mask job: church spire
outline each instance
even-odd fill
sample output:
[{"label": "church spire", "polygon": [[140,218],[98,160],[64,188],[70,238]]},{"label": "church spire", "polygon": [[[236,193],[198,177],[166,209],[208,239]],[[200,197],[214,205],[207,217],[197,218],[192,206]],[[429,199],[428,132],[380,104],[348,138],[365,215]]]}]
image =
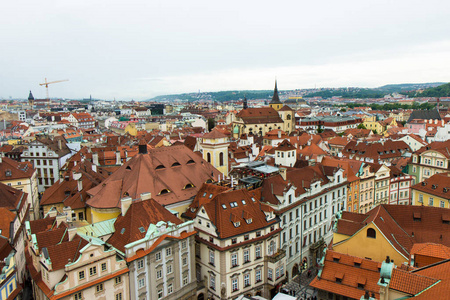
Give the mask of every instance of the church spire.
[{"label": "church spire", "polygon": [[28,100],[34,100],[34,97],[30,89]]},{"label": "church spire", "polygon": [[279,98],[277,86],[277,80],[275,80],[275,84],[274,93],[272,99],[273,100],[269,103],[272,104],[281,104],[281,102]]},{"label": "church spire", "polygon": [[243,105],[243,109],[247,109],[248,108],[248,104],[246,96],[244,96]]}]

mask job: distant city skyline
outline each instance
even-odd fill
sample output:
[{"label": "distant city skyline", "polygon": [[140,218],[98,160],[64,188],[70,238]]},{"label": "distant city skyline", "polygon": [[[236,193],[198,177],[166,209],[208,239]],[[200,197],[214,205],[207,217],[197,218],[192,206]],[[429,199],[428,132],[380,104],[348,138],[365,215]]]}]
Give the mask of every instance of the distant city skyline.
[{"label": "distant city skyline", "polygon": [[127,100],[144,100],[160,95],[205,91],[209,92],[231,90],[271,90],[276,76],[280,90],[328,87],[377,87],[387,84],[441,82],[449,82],[450,56],[449,19],[447,15],[450,3],[443,1],[355,1],[321,1],[303,3],[292,1],[271,1],[245,2],[233,0],[222,3],[199,1],[147,1],[139,0],[128,2],[113,0],[87,1],[39,1],[24,0],[2,3],[0,40],[4,41],[0,58],[0,99],[26,98],[30,89],[36,98],[46,98],[46,88],[38,85],[45,81],[70,80],[48,86],[50,97],[69,98],[92,98]]}]

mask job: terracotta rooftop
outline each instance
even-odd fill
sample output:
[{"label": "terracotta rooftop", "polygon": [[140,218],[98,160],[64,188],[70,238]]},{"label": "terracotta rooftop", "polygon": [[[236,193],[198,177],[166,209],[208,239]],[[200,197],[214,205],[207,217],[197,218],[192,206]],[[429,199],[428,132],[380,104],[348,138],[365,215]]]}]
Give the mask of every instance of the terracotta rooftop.
[{"label": "terracotta rooftop", "polygon": [[377,284],[380,277],[379,262],[374,261],[335,252],[331,250],[327,250],[321,276],[314,279],[310,284],[311,287],[354,299],[360,299],[368,290],[370,294],[374,293],[375,299],[380,299],[379,288]]},{"label": "terracotta rooftop", "polygon": [[236,190],[223,192],[214,197],[202,206],[215,228],[219,238],[224,239],[256,230],[275,224],[280,221],[276,217],[267,221],[264,211],[268,212],[273,210],[266,205],[261,205],[258,199],[260,198],[257,191],[249,191],[245,189],[240,189]]},{"label": "terracotta rooftop", "polygon": [[19,162],[10,158],[6,157],[2,157],[2,161],[0,164],[0,181],[31,178],[35,170],[30,162]]},{"label": "terracotta rooftop", "polygon": [[160,221],[171,222],[176,225],[183,223],[178,218],[153,199],[148,200],[138,201],[133,202],[126,212],[125,216],[118,216],[114,224],[115,231],[113,235],[109,238],[108,243],[112,245],[124,253],[125,250],[125,245],[144,238],[151,223],[155,225]]},{"label": "terracotta rooftop", "polygon": [[143,193],[150,192],[155,200],[162,205],[167,205],[187,200],[196,195],[202,184],[209,180],[213,180],[217,179],[220,172],[200,157],[184,146],[173,146],[169,147],[162,147],[149,150],[148,154],[138,154],[127,162],[122,166],[103,182],[87,192],[92,196],[86,203],[90,206],[98,208],[120,208],[120,199],[127,196],[137,199]]}]

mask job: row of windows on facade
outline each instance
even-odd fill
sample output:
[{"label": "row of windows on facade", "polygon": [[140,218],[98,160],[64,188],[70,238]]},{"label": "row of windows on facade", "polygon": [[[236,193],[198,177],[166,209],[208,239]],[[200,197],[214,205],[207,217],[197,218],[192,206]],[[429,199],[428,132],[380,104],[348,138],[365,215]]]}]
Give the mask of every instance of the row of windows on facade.
[{"label": "row of windows on facade", "polygon": [[[321,237],[327,233],[327,225],[323,225],[323,235],[322,234],[322,227],[318,228],[318,230],[314,230],[314,231],[308,234],[303,235],[303,247],[305,247],[312,244],[317,242]],[[287,232],[283,232],[282,238],[283,244],[287,242],[286,233]],[[290,237],[289,241],[294,239],[294,237],[292,233],[292,229],[291,227],[289,237]],[[300,236],[298,233],[298,228],[295,229],[297,233],[295,237],[299,237]],[[298,253],[298,244],[296,248],[296,253]],[[292,256],[293,254],[289,255]]]},{"label": "row of windows on facade", "polygon": [[[231,256],[231,268],[239,266],[239,257],[238,253],[233,253]],[[251,262],[251,260],[250,249],[245,249],[243,252],[243,264],[245,264]],[[268,246],[268,255],[272,255],[276,253],[277,251],[276,247],[276,243],[272,240]],[[209,254],[209,264],[215,266],[215,251],[210,249]],[[261,258],[261,246],[257,245],[256,247],[255,245],[255,260],[257,260]]]},{"label": "row of windows on facade", "polygon": [[[312,201],[309,202],[309,211],[313,211],[311,210],[316,209],[320,206],[327,204],[328,195],[326,195],[322,198],[321,196],[319,199],[315,199],[314,202]],[[308,211],[308,205],[303,205],[303,212],[305,215]],[[288,201],[290,205],[292,203],[292,199],[291,196],[293,195],[289,195],[288,197]],[[335,200],[336,198],[336,192],[333,192],[332,195],[332,200]],[[337,193],[337,197],[341,197],[341,190],[338,190]],[[342,191],[342,196],[346,195],[345,194],[345,188],[343,188]],[[297,218],[298,216],[298,208],[296,212]]]},{"label": "row of windows on facade", "polygon": [[[428,205],[430,206],[434,206],[434,198],[430,197],[428,201]],[[445,206],[445,201],[440,200],[439,202],[439,206],[442,208],[446,207]],[[423,203],[423,194],[419,194],[418,202],[421,203]]]},{"label": "row of windows on facade", "polygon": [[[287,157],[295,157],[295,151],[288,151],[287,153]],[[284,152],[280,151],[277,151],[277,157],[285,158],[284,157]]]},{"label": "row of windows on facade", "polygon": [[[34,153],[35,152],[30,152],[29,155],[31,157],[35,156],[38,157],[46,157],[47,155],[47,153],[45,152],[40,152],[42,153],[38,152]],[[53,156],[53,152],[48,152],[48,156]]]},{"label": "row of windows on facade", "polygon": [[[440,160],[435,160],[434,162],[434,166],[440,167],[444,167],[444,161]],[[422,160],[423,165],[424,164],[429,165],[433,165],[433,161],[432,159],[424,158]],[[413,160],[415,162],[417,162],[417,157],[415,156]]]},{"label": "row of windows on facade", "polygon": [[[224,166],[224,154],[225,153],[221,152],[219,154],[219,166]],[[212,162],[211,157],[211,153],[208,152],[207,155],[207,162],[210,163]]]},{"label": "row of windows on facade", "polygon": [[[318,224],[317,223],[327,219],[327,210],[323,210],[323,215],[321,211],[318,215],[316,214],[307,219],[304,220],[303,225],[303,230],[309,229],[308,228],[308,219],[309,221],[309,228],[313,226],[313,219],[314,221],[314,225]],[[287,216],[283,216],[283,224],[285,225],[287,224],[286,217]],[[335,212],[335,208],[336,207],[332,206],[332,214],[336,213]],[[289,215],[290,217],[290,221],[294,220],[293,219],[291,211]],[[296,231],[298,235],[298,223],[296,226]],[[297,211],[296,218],[299,218],[298,213],[298,209]],[[339,210],[339,203],[338,205],[337,204]],[[341,205],[343,208],[343,203]],[[319,218],[316,217],[320,216],[319,217]],[[289,229],[292,230],[292,229],[293,228]]]},{"label": "row of windows on facade", "polygon": [[[74,300],[81,300],[85,298],[83,298],[83,294],[82,292],[78,292],[74,294]],[[117,293],[116,293],[114,297],[115,300],[121,300],[123,299],[122,294],[121,292]],[[104,285],[100,284],[96,286],[97,293],[103,291],[103,286]],[[100,288],[101,288],[101,290],[97,290]]]},{"label": "row of windows on facade", "polygon": [[[251,286],[251,271],[247,271],[247,272],[243,274],[243,284],[244,288]],[[232,292],[235,292],[239,290],[239,275],[231,278],[231,282]],[[213,273],[211,273],[209,279],[209,286],[212,290],[216,290],[216,275]],[[277,267],[275,273],[275,280],[277,280],[284,275],[284,265],[280,265],[282,266]],[[260,268],[255,270],[255,284],[256,284],[262,281],[262,271]],[[273,274],[273,269],[268,268],[268,280],[274,281]]]},{"label": "row of windows on facade", "polygon": [[[173,253],[172,248],[173,247],[166,247],[165,250],[162,250],[155,253],[155,259],[156,261],[160,261],[162,257],[162,251],[165,251],[165,256],[168,257],[172,256]],[[144,258],[137,260],[137,268],[138,270],[143,268],[144,266]],[[187,242],[188,241],[185,240],[181,241],[181,249],[187,249]]]},{"label": "row of windows on facade", "polygon": [[49,166],[53,166],[53,160],[51,159],[46,160],[46,159],[40,159],[36,160],[33,160],[33,162],[34,162],[36,166],[40,166],[41,165],[41,161],[42,161],[42,165],[45,166],[48,164]]},{"label": "row of windows on facade", "polygon": [[[164,296],[164,285],[166,288],[166,295],[169,295],[173,293],[174,291],[174,284],[172,283],[167,283],[169,284],[164,284],[163,287],[158,288],[157,293],[157,299],[162,299]],[[138,289],[142,289],[143,288],[146,286],[145,278],[142,278],[138,280]],[[182,286],[186,286],[189,282],[189,277],[187,274],[183,276],[182,285]]]}]

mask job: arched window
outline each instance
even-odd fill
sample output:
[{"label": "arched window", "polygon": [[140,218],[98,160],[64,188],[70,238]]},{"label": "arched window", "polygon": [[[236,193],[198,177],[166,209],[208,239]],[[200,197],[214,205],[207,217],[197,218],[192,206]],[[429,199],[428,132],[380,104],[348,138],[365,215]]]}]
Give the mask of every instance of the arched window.
[{"label": "arched window", "polygon": [[211,155],[208,151],[207,156],[207,162],[210,163],[211,163]]},{"label": "arched window", "polygon": [[376,236],[376,231],[372,228],[368,228],[367,231],[367,237],[370,238],[374,238],[375,240]]},{"label": "arched window", "polygon": [[220,152],[219,157],[219,166],[223,166],[224,164],[224,156],[223,152]]},{"label": "arched window", "polygon": [[287,116],[287,120],[291,120],[291,115],[289,113]]},{"label": "arched window", "polygon": [[271,255],[275,254],[276,250],[275,252],[276,248],[276,245],[274,241],[271,241],[269,245],[268,252],[269,255]]}]

